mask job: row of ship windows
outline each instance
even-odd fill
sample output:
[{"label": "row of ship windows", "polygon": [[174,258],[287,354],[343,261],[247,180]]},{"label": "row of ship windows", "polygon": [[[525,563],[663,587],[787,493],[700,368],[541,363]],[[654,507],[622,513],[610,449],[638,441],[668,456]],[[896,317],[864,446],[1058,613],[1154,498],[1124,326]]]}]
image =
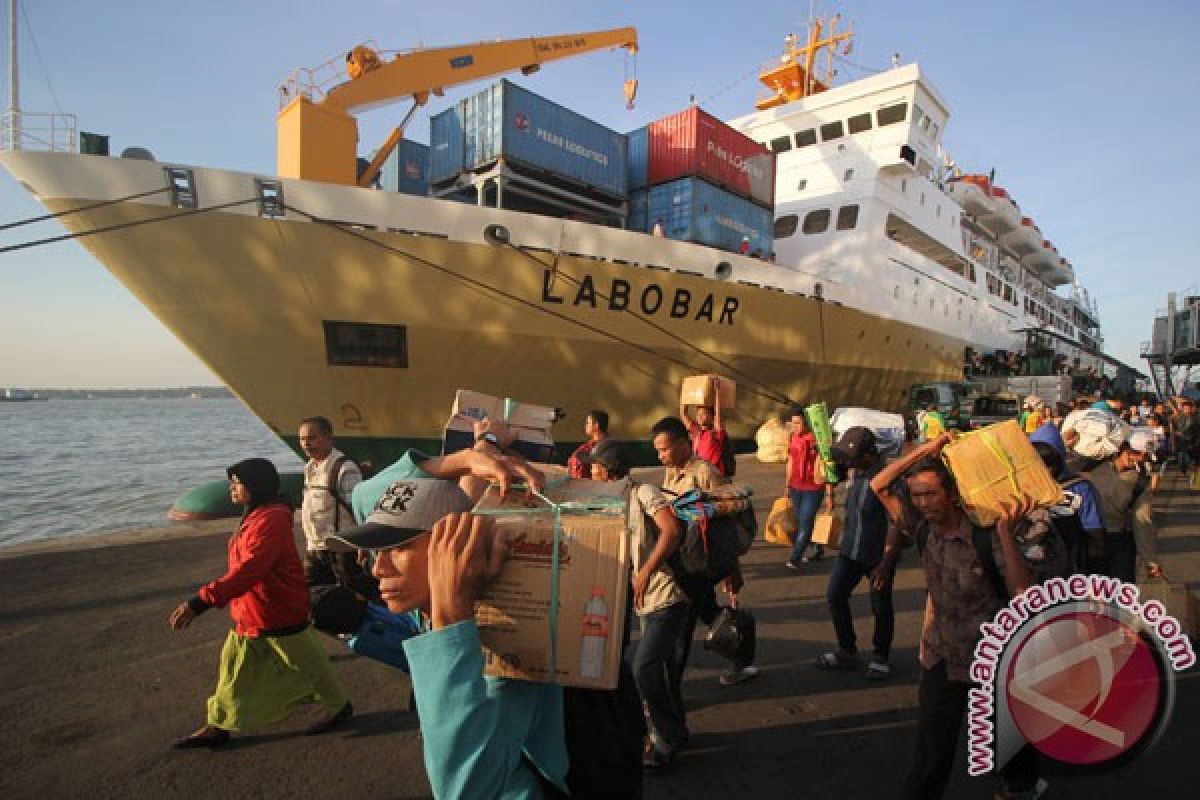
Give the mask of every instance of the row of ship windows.
[{"label": "row of ship windows", "polygon": [[[822,234],[829,229],[832,213],[832,209],[817,209],[807,213],[801,226],[799,215],[793,214],[786,215],[774,220],[774,238],[778,240],[793,236],[799,228],[806,235]],[[839,231],[851,230],[856,227],[859,214],[859,204],[839,207],[834,228]]]},{"label": "row of ship windows", "polygon": [[[851,135],[872,130],[872,116],[869,111],[848,118],[845,122],[839,120],[823,124],[817,127],[799,131],[792,135],[781,136],[771,140],[768,147],[775,153],[787,152],[794,147],[798,149],[813,145],[820,141],[824,143],[845,137],[847,130]],[[904,122],[907,117],[907,103],[900,103],[879,109],[875,113],[875,126],[880,127]],[[928,123],[928,117],[922,114],[923,119]]]}]

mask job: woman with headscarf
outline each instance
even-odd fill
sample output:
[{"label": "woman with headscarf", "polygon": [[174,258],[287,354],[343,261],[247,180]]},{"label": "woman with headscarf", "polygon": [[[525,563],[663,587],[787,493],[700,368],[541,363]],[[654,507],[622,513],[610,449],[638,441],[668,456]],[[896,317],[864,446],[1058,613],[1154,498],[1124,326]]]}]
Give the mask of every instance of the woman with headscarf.
[{"label": "woman with headscarf", "polygon": [[332,669],[324,648],[309,624],[309,596],[293,535],[293,511],[280,493],[280,480],[273,463],[264,459],[249,459],[227,468],[231,499],[245,509],[241,522],[228,543],[228,570],[224,576],[203,586],[196,595],[179,605],[168,618],[171,628],[181,630],[209,608],[228,606],[234,626],[226,638],[221,655],[218,685],[207,704],[207,724],[172,745],[177,749],[213,747],[228,743],[230,732],[251,729],[278,723],[303,704],[319,704],[327,713],[305,731],[311,735],[326,732],[345,722],[354,711]]}]

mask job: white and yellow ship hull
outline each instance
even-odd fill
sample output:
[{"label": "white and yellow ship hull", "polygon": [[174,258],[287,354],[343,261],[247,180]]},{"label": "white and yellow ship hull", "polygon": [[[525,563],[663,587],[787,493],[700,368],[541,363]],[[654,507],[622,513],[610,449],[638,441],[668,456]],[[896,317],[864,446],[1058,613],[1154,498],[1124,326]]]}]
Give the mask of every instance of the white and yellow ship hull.
[{"label": "white and yellow ship hull", "polygon": [[[853,309],[854,295],[819,285],[804,273],[707,248],[589,224],[363,189],[194,168],[190,185],[200,210],[246,200],[243,204],[196,214],[172,205],[170,191],[66,215],[60,220],[73,233],[148,220],[78,240],[271,428],[292,442],[300,418],[317,414],[333,419],[342,449],[382,465],[410,446],[437,446],[457,387],[563,408],[555,433],[558,442],[578,441],[588,409],[608,409],[617,437],[641,441],[657,418],[676,413],[680,380],[687,374],[713,371],[733,377],[739,384],[738,408],[728,427],[742,439],[789,401],[899,409],[911,383],[959,378],[966,341]],[[61,212],[168,186],[165,166],[155,162],[53,153],[7,152],[0,160],[50,211]],[[393,326],[403,332],[404,356],[395,366],[349,366],[330,356],[326,322]],[[282,219],[263,215],[258,179],[278,183],[287,210]],[[484,233],[490,225],[502,225],[512,243],[493,243]],[[309,215],[346,224],[316,222]]]}]

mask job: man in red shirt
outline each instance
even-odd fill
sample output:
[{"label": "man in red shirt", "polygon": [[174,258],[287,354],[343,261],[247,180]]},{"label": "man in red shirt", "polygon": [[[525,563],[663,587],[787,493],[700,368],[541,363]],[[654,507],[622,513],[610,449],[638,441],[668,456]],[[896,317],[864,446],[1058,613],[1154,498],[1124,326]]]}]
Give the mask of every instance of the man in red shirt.
[{"label": "man in red shirt", "polygon": [[719,386],[720,378],[712,377],[712,385],[714,406],[697,406],[695,418],[690,414],[687,405],[681,402],[680,407],[680,418],[686,421],[694,455],[712,464],[723,477],[727,477],[722,465],[722,455],[727,435],[722,419]]}]

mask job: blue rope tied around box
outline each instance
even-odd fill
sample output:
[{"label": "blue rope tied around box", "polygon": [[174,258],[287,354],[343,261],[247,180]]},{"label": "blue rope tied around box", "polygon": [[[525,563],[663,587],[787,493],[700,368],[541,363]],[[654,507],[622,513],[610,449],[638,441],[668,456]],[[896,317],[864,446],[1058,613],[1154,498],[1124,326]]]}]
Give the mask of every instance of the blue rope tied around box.
[{"label": "blue rope tied around box", "polygon": [[[549,603],[549,674],[551,683],[557,683],[557,646],[560,603],[560,555],[563,529],[562,518],[565,513],[591,514],[596,513],[621,513],[626,505],[625,498],[616,496],[599,496],[566,501],[559,503],[552,500],[544,493],[534,490],[531,494],[546,504],[546,508],[504,508],[480,509],[472,513],[494,517],[507,516],[525,516],[550,512],[553,516],[550,594]],[[544,492],[549,492],[571,480],[564,478],[547,485]],[[520,490],[521,486],[512,486],[513,491]]]}]

